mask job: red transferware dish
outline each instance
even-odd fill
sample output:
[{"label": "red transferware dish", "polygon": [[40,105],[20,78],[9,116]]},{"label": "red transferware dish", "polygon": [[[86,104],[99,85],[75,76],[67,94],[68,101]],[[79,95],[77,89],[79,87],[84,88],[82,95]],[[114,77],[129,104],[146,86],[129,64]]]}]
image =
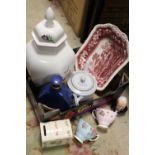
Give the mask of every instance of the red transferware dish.
[{"label": "red transferware dish", "polygon": [[90,34],[85,42],[79,50],[76,55],[76,59],[75,66],[76,70],[86,70],[92,74],[95,78],[97,82],[97,90],[103,91],[117,73],[128,63],[128,39],[125,33],[121,32],[119,28],[114,25],[107,23],[109,24],[99,24],[94,27]]}]

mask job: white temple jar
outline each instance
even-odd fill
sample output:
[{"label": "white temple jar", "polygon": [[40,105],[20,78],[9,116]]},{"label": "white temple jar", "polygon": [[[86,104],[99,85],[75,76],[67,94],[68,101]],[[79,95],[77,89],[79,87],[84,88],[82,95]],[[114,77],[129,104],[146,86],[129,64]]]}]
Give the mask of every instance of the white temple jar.
[{"label": "white temple jar", "polygon": [[54,13],[51,8],[48,8],[45,15],[46,19],[45,19],[38,24],[37,24],[32,33],[33,39],[27,43],[26,52],[26,62],[28,73],[29,73],[32,80],[36,85],[41,85],[49,81],[51,75],[55,74],[59,74],[63,77],[67,76],[68,73],[74,69],[75,56],[74,52],[68,43],[66,39],[67,37],[65,34],[63,29],[58,22],[53,19],[54,17]]}]

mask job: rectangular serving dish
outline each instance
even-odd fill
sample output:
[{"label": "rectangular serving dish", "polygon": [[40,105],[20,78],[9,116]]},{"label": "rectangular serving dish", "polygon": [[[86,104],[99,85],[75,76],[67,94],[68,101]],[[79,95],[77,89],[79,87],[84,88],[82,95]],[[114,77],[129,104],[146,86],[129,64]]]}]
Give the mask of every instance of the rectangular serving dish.
[{"label": "rectangular serving dish", "polygon": [[86,70],[92,74],[96,79],[97,83],[97,90],[102,91],[107,87],[110,82],[114,77],[128,62],[128,39],[126,35],[122,32],[119,29],[119,28],[114,25],[107,23],[109,24],[99,24],[94,27],[87,39],[78,51],[76,55],[76,59],[75,66],[76,70]]}]

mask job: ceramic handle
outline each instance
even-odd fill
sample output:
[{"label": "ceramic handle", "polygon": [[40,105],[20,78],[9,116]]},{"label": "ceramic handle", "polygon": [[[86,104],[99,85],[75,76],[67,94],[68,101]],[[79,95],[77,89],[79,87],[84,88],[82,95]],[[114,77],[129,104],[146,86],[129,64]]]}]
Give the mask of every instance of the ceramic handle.
[{"label": "ceramic handle", "polygon": [[73,94],[75,102],[75,105],[78,106],[79,106],[79,101],[84,97],[82,96],[78,96],[75,94]]},{"label": "ceramic handle", "polygon": [[96,135],[96,137],[89,140],[90,141],[96,141],[99,137],[99,135]]},{"label": "ceramic handle", "polygon": [[93,118],[96,119],[97,119],[95,113],[93,113],[97,111],[95,110],[93,110],[92,113]]},{"label": "ceramic handle", "polygon": [[81,76],[80,79],[81,83],[84,83],[86,79],[84,76]]}]

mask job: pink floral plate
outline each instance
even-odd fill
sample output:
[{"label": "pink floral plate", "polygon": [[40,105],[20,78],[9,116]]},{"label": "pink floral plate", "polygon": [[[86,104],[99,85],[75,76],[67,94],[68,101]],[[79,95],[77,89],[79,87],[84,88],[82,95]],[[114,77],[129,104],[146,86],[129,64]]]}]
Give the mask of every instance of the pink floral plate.
[{"label": "pink floral plate", "polygon": [[117,73],[128,63],[128,39],[125,33],[121,32],[119,28],[114,25],[107,23],[109,24],[99,24],[94,27],[90,34],[85,42],[79,50],[76,55],[76,59],[75,66],[76,70],[86,70],[92,74],[96,79],[97,83],[97,90],[103,91]]}]

